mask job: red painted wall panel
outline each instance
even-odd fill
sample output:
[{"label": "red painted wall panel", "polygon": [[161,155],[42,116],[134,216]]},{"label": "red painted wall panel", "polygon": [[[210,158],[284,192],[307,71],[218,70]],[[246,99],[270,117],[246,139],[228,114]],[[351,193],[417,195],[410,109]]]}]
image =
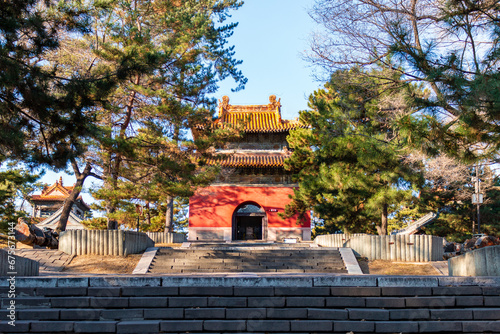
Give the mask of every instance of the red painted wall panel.
[{"label": "red painted wall panel", "polygon": [[278,212],[283,212],[286,204],[290,202],[289,195],[293,194],[293,188],[285,187],[255,187],[233,186],[210,186],[199,190],[190,198],[189,215],[189,227],[231,227],[232,223],[232,215],[238,206],[246,202],[254,202],[265,209],[268,220],[268,228],[277,227],[286,227],[291,228],[310,227],[310,215],[306,215],[305,221],[301,224],[297,224],[297,217],[293,217],[285,220],[278,216]]}]

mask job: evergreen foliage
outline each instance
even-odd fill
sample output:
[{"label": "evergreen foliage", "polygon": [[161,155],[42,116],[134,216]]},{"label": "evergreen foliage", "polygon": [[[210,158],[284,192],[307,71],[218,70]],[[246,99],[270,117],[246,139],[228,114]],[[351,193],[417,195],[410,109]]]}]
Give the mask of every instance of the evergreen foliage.
[{"label": "evergreen foliage", "polygon": [[[375,72],[372,77],[361,72],[358,68],[335,72],[323,90],[316,91],[310,98],[309,106],[313,110],[300,112],[300,120],[310,127],[292,131],[288,139],[293,152],[291,157],[287,162],[287,168],[294,172],[300,188],[295,190],[292,203],[286,208],[286,214],[303,213],[311,208],[324,221],[323,232],[333,232],[340,230],[351,232],[372,232],[377,230],[379,234],[387,234],[387,221],[389,213],[397,211],[404,203],[414,200],[415,192],[423,182],[418,166],[406,165],[403,159],[404,147],[393,125],[399,117],[405,117],[408,111],[406,106],[387,102],[385,98],[395,93],[392,89],[394,82],[398,81],[398,74],[393,71],[393,80],[379,80]],[[409,91],[414,91],[413,87],[408,87]]]},{"label": "evergreen foliage", "polygon": [[[444,187],[438,188],[428,185],[422,189],[421,196],[421,201],[419,206],[421,210],[429,209],[434,210],[439,209],[440,213],[439,217],[431,224],[423,228],[424,233],[435,235],[442,236],[451,241],[463,242],[472,236],[472,225],[475,224],[475,231],[477,234],[477,210],[476,205],[471,203],[471,197],[474,192],[474,184],[469,182],[463,182],[457,187]],[[489,168],[482,168],[480,172],[481,186],[484,190],[484,202],[480,205],[481,225],[481,233],[496,236],[500,235],[500,213],[498,209],[500,205],[499,199],[500,191],[498,187],[499,181],[499,176],[494,174]],[[475,175],[475,169],[469,169],[471,175]]]},{"label": "evergreen foliage", "polygon": [[480,210],[481,218],[481,232],[490,235],[496,236],[500,236],[500,176],[496,176],[494,180],[494,186],[488,191],[486,193],[487,202],[481,206]]},{"label": "evergreen foliage", "polygon": [[[87,141],[99,134],[100,130],[95,121],[95,106],[102,103],[118,77],[127,73],[122,64],[115,68],[113,73],[100,73],[94,77],[87,72],[65,71],[48,59],[49,54],[59,49],[62,37],[66,35],[81,36],[91,32],[92,12],[91,8],[77,1],[56,2],[33,0],[11,0],[2,2],[0,9],[0,119],[0,162],[13,161],[20,161],[32,167],[44,165],[56,170],[64,170],[71,165],[77,178],[77,185],[65,204],[61,220],[66,221],[86,177],[92,174],[90,165],[81,172],[77,162],[88,149]],[[102,8],[96,7],[93,11],[97,12]]]},{"label": "evergreen foliage", "polygon": [[[411,141],[411,145],[432,155],[442,152],[461,159],[467,163],[490,159],[498,162],[500,145],[500,97],[498,90],[500,83],[498,63],[500,57],[498,19],[499,5],[497,1],[413,0],[381,0],[365,1],[317,0],[311,14],[325,29],[323,35],[314,37],[309,60],[329,70],[354,66],[371,67],[375,64],[386,69],[398,69],[401,73],[401,83],[422,83],[427,90],[426,95],[409,95],[410,100],[421,117],[401,120],[400,129]],[[383,76],[388,72],[379,72]]]},{"label": "evergreen foliage", "polygon": [[107,219],[104,217],[96,217],[92,218],[86,219],[81,222],[85,227],[86,229],[93,230],[106,230],[107,228]]},{"label": "evergreen foliage", "polygon": [[[236,24],[225,24],[230,12],[242,5],[238,0],[185,0],[138,1],[116,0],[54,3],[36,0],[3,2],[0,11],[0,127],[5,130],[0,133],[0,160],[18,159],[34,165],[47,164],[59,170],[71,167],[77,179],[74,189],[64,206],[58,230],[64,230],[71,208],[89,175],[104,180],[104,186],[98,196],[106,201],[105,206],[111,218],[121,202],[139,199],[146,203],[152,197],[189,194],[197,185],[206,183],[215,172],[207,168],[196,169],[203,163],[204,151],[217,139],[206,125],[213,115],[215,100],[206,97],[216,91],[218,81],[232,76],[241,90],[246,81],[237,67],[241,62],[234,59],[234,50],[226,44]],[[187,137],[190,128],[198,128],[199,135],[194,141]]]},{"label": "evergreen foliage", "polygon": [[23,201],[37,186],[37,181],[40,176],[31,174],[25,171],[18,169],[13,169],[0,172],[0,232],[7,234],[9,227],[14,226],[8,224],[17,224],[18,218],[28,216],[28,214],[18,208],[16,201]]},{"label": "evergreen foliage", "polygon": [[65,168],[70,156],[80,156],[85,150],[85,146],[81,144],[81,138],[88,138],[95,130],[92,113],[88,109],[104,97],[113,82],[107,79],[98,80],[83,77],[76,72],[66,77],[57,76],[57,67],[50,66],[43,60],[47,52],[58,49],[61,33],[84,34],[88,32],[89,15],[86,8],[75,2],[43,2],[36,0],[9,0],[1,2],[0,11],[0,129],[0,162],[9,159],[19,159],[34,165],[47,164],[55,168]]},{"label": "evergreen foliage", "polygon": [[[234,49],[225,45],[236,24],[224,24],[230,10],[237,8],[242,4],[235,0],[174,1],[170,0],[154,1],[147,0],[135,1],[108,1],[108,6],[94,17],[92,28],[94,35],[78,39],[68,36],[65,42],[66,47],[53,54],[51,60],[62,68],[80,73],[88,69],[95,75],[102,72],[111,73],[125,65],[130,71],[120,77],[107,102],[96,108],[95,124],[102,130],[99,136],[94,136],[86,157],[105,184],[94,192],[108,218],[108,228],[116,228],[118,219],[123,218],[122,222],[128,225],[134,225],[125,212],[132,212],[136,204],[145,206],[149,203],[159,206],[171,196],[189,196],[197,186],[204,185],[214,178],[216,170],[202,165],[208,150],[224,133],[209,126],[213,114],[216,101],[206,96],[217,90],[217,82],[231,76],[237,84],[237,89],[241,89],[246,81],[237,67],[241,62],[234,59]],[[195,129],[197,134],[194,140],[188,136],[190,129]]]}]

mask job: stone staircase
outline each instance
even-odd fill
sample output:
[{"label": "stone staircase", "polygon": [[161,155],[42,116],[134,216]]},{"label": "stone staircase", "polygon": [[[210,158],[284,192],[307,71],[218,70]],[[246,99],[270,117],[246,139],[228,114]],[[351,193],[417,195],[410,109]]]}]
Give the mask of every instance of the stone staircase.
[{"label": "stone staircase", "polygon": [[[463,333],[500,333],[500,281],[494,279],[466,277],[388,277],[329,275],[305,277],[301,276],[261,277],[231,277],[214,275],[210,277],[136,276],[55,277],[16,278],[16,299],[8,298],[9,286],[0,286],[1,308],[0,333],[249,333]],[[10,314],[15,316],[15,327],[8,324]],[[15,310],[12,314],[8,309],[14,299]]]},{"label": "stone staircase", "polygon": [[220,272],[258,272],[281,273],[328,273],[347,274],[346,269],[338,248],[327,248],[313,247],[309,244],[237,244],[195,244],[183,249],[160,248],[150,266],[148,273],[155,274],[215,273]]}]

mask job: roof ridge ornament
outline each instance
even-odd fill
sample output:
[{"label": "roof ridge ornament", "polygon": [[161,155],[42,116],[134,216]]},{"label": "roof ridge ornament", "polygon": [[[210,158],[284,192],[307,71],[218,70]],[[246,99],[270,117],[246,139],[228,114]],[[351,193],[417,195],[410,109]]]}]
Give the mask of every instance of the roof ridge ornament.
[{"label": "roof ridge ornament", "polygon": [[281,99],[280,97],[277,101],[276,99],[276,95],[270,95],[269,98],[270,103],[269,105],[269,109],[273,109],[280,108],[281,106],[281,102],[280,104]]},{"label": "roof ridge ornament", "polygon": [[281,98],[277,99],[275,94],[269,96],[269,103],[256,105],[231,105],[228,96],[224,96],[219,100],[218,111],[218,118],[214,121],[214,125],[222,127],[238,126],[242,126],[241,130],[247,133],[268,133],[287,132],[296,128],[301,128],[306,127],[296,120],[286,120],[282,119],[281,110]]},{"label": "roof ridge ornament", "polygon": [[277,101],[276,99],[276,95],[270,95],[269,98],[270,103],[268,106],[270,111],[271,110],[275,110],[278,122],[281,122],[281,102],[280,104],[281,99],[280,97]]},{"label": "roof ridge ornament", "polygon": [[228,112],[230,107],[229,102],[229,97],[227,96],[223,96],[221,101],[220,99],[219,101],[219,118],[222,119],[223,119],[226,113]]}]

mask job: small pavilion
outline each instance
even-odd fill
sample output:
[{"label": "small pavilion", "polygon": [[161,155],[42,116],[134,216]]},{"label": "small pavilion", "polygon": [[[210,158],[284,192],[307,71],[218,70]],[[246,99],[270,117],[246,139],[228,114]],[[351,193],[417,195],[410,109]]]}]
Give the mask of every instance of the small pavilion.
[{"label": "small pavilion", "polygon": [[[32,216],[36,222],[38,220],[37,226],[40,228],[48,228],[55,229],[59,221],[63,206],[66,199],[70,194],[74,187],[75,186],[64,186],[63,183],[62,177],[52,185],[45,187],[42,191],[40,195],[32,195],[30,201],[33,207]],[[85,218],[85,213],[91,210],[89,206],[84,201],[80,195],[73,205],[67,225],[66,229],[83,229],[85,228],[81,221]]]},{"label": "small pavilion", "polygon": [[295,217],[284,219],[279,216],[290,201],[290,196],[298,185],[291,182],[291,174],[284,170],[284,161],[291,155],[286,138],[291,130],[304,126],[297,120],[285,120],[281,118],[281,102],[272,94],[267,105],[230,105],[228,96],[224,96],[219,105],[219,118],[213,122],[216,127],[241,127],[244,136],[228,144],[224,148],[216,151],[224,158],[208,162],[212,164],[220,164],[222,171],[215,182],[209,186],[198,190],[190,199],[189,214],[189,240],[219,240],[232,241],[247,240],[280,241],[286,238],[308,241],[311,236],[310,215],[301,218]]}]

